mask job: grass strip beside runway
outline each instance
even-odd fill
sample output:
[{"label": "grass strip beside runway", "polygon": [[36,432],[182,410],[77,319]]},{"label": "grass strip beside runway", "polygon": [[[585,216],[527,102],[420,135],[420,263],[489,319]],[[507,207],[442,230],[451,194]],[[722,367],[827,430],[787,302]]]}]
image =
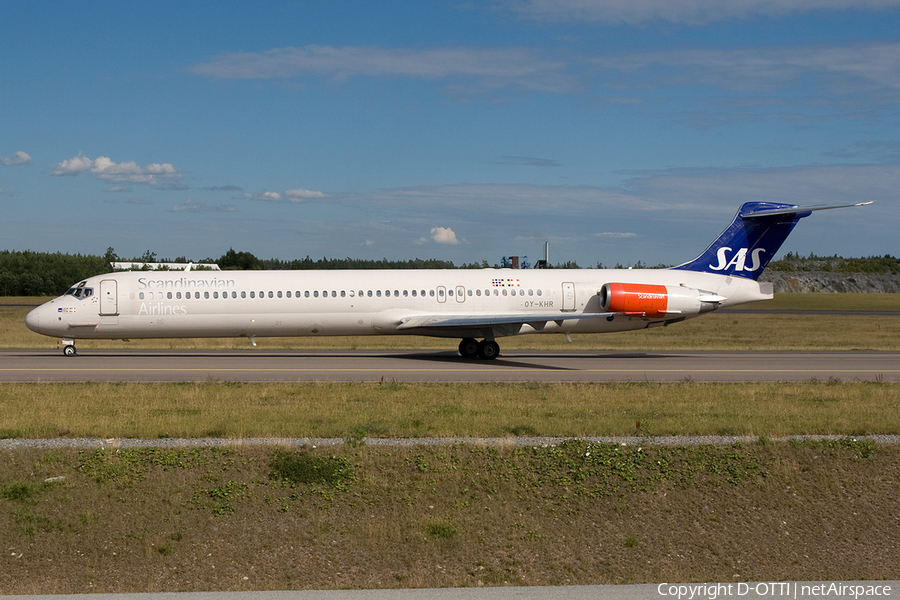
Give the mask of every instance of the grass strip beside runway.
[{"label": "grass strip beside runway", "polygon": [[365,437],[502,437],[506,436],[751,435],[772,437],[796,434],[826,434],[851,435],[900,433],[900,384],[827,381],[731,384],[688,382],[679,383],[559,384],[293,383],[250,384],[219,382],[172,384],[128,383],[39,384],[27,383],[0,384],[0,438],[84,437],[154,439],[168,437],[319,437],[357,439]]}]

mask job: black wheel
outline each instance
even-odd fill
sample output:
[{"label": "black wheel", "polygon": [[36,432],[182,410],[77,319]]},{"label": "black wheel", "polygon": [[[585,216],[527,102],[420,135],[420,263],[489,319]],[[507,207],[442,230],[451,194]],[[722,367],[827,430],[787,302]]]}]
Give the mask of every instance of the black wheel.
[{"label": "black wheel", "polygon": [[66,345],[63,349],[63,351],[64,355],[68,357],[75,356],[76,354],[76,349],[74,345]]},{"label": "black wheel", "polygon": [[493,341],[484,340],[478,344],[478,357],[485,360],[495,360],[499,355],[500,350],[498,344]]},{"label": "black wheel", "polygon": [[479,345],[476,339],[470,338],[463,338],[460,343],[458,350],[460,355],[465,358],[473,358],[477,356],[479,352]]}]

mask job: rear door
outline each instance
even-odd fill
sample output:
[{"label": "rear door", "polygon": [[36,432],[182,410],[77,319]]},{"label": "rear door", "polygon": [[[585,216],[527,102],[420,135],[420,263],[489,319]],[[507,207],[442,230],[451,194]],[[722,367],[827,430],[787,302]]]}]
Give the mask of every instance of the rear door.
[{"label": "rear door", "polygon": [[561,310],[565,312],[574,311],[575,309],[575,287],[574,283],[568,282],[564,282],[562,285],[562,306]]}]

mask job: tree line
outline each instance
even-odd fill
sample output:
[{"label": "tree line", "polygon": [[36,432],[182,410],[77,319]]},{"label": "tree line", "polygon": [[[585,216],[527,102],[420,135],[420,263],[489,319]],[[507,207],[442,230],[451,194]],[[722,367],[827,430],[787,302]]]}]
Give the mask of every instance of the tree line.
[{"label": "tree line", "polygon": [[[157,259],[157,254],[148,250],[142,256],[130,259],[118,256],[110,246],[104,256],[23,251],[0,251],[0,296],[50,296],[62,294],[72,285],[88,277],[113,271],[112,263],[117,261],[144,264],[146,269],[150,268],[147,263],[161,262],[186,264],[193,262],[184,257]],[[353,259],[348,257],[343,259],[313,259],[308,256],[298,260],[261,259],[248,252],[240,252],[230,249],[218,259],[208,258],[197,262],[218,264],[222,270],[315,270],[338,269],[444,269],[489,267],[488,262],[465,264],[457,267],[453,262],[435,259],[414,259],[402,261]]]},{"label": "tree line", "polygon": [[[157,255],[149,250],[139,257],[130,259],[118,257],[111,246],[103,256],[23,251],[0,251],[0,296],[49,296],[63,294],[71,285],[91,276],[112,272],[111,263],[117,261],[143,263],[163,262],[184,263],[194,262],[183,257],[157,260]],[[497,264],[491,265],[485,260],[480,263],[467,263],[457,266],[453,262],[435,259],[390,260],[386,259],[374,260],[346,258],[338,259],[307,257],[293,260],[261,259],[248,252],[239,252],[231,248],[218,259],[209,258],[195,262],[216,263],[222,270],[329,270],[352,269],[456,269],[499,268]],[[782,259],[770,262],[768,269],[775,271],[823,271],[828,272],[900,274],[900,259],[889,255],[860,258],[822,257],[811,254],[805,257],[789,251]],[[580,268],[574,261],[568,261],[550,268]],[[633,268],[648,268],[639,261]],[[602,263],[597,263],[596,268],[603,268]],[[652,268],[665,268],[665,264]]]}]

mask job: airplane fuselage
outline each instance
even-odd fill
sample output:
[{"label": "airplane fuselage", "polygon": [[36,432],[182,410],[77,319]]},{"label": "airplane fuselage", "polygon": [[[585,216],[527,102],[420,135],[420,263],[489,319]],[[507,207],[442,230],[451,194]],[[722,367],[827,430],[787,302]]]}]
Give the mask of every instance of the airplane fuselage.
[{"label": "airplane fuselage", "polygon": [[[532,270],[484,269],[478,270],[230,271],[119,272],[91,277],[66,294],[47,303],[27,316],[28,327],[43,334],[67,338],[96,339],[194,337],[251,337],[414,334],[442,337],[498,337],[530,333],[606,332],[639,329],[699,315],[700,309],[651,316],[610,314],[604,319],[599,293],[605,283],[616,282],[663,285],[707,292],[723,297],[717,307],[772,298],[753,280],[706,273],[665,270]],[[426,322],[412,328],[403,328],[404,320],[424,316],[470,317],[473,321],[430,328]],[[493,315],[520,315],[521,323],[476,323],[479,316],[489,319]]]}]

